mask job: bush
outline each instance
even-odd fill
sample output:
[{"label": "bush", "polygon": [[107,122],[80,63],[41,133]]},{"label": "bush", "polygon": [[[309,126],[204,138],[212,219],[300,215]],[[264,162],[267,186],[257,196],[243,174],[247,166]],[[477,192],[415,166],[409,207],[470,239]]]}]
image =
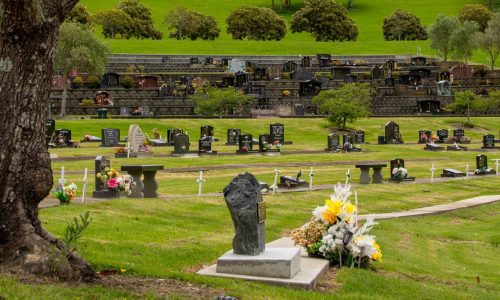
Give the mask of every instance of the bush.
[{"label": "bush", "polygon": [[388,17],[384,19],[383,24],[383,32],[385,40],[389,41],[394,40],[426,40],[428,37],[427,33],[425,29],[421,24],[420,20],[413,14],[409,12],[404,11],[397,9]]},{"label": "bush", "polygon": [[87,84],[89,88],[99,88],[100,86],[100,79],[98,77],[94,75],[90,75],[87,80]]},{"label": "bush", "polygon": [[72,22],[76,22],[85,25],[89,25],[91,22],[91,17],[85,6],[79,3],[77,3],[73,8],[66,16],[65,21]]},{"label": "bush", "polygon": [[226,20],[227,24],[227,33],[231,35],[233,39],[241,40],[246,38],[249,40],[281,40],[285,35],[287,30],[285,20],[270,9],[266,8],[243,6],[233,11]]},{"label": "bush", "polygon": [[219,36],[220,30],[214,17],[205,15],[185,8],[181,6],[170,11],[163,21],[168,24],[170,29],[175,29],[170,34],[170,38],[175,38],[179,40],[188,38],[195,41],[198,37],[204,40],[213,40]]},{"label": "bush", "polygon": [[303,31],[311,33],[316,39],[316,41],[345,41],[356,40],[358,33],[358,29],[353,20],[347,17],[347,11],[342,5],[329,0],[306,0],[303,7],[292,16],[291,25],[292,32],[301,32]]},{"label": "bush", "polygon": [[73,87],[74,86],[76,88],[81,88],[83,85],[83,81],[82,77],[78,76],[76,77],[72,80]]},{"label": "bush", "polygon": [[463,7],[458,16],[458,20],[462,23],[466,21],[472,21],[476,22],[479,26],[479,31],[484,32],[488,25],[488,23],[493,17],[493,12],[487,7],[481,4],[468,4]]},{"label": "bush", "polygon": [[121,84],[126,88],[131,88],[135,87],[135,83],[134,79],[130,76],[126,76],[121,80]]},{"label": "bush", "polygon": [[83,99],[80,103],[80,105],[85,106],[91,106],[95,104],[93,99]]}]

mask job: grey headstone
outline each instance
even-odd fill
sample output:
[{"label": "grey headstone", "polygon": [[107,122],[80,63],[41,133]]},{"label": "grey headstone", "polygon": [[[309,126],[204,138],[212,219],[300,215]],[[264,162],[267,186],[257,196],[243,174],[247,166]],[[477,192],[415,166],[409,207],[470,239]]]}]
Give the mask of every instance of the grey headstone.
[{"label": "grey headstone", "polygon": [[241,174],[234,178],[230,184],[224,188],[224,197],[232,218],[235,229],[235,235],[233,239],[233,251],[235,254],[248,255],[258,255],[265,251],[265,222],[259,222],[259,203],[263,202],[259,181],[250,173]]}]

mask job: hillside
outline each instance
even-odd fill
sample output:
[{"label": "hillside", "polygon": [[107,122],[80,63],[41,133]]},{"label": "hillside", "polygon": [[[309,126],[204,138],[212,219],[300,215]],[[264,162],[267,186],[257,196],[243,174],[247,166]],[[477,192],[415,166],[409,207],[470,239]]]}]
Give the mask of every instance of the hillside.
[{"label": "hillside", "polygon": [[[360,34],[356,42],[333,43],[329,42],[316,42],[308,33],[293,34],[289,31],[285,38],[279,42],[234,41],[225,31],[225,18],[235,8],[241,5],[254,5],[266,7],[271,7],[271,0],[243,0],[239,1],[197,0],[187,2],[178,0],[165,1],[153,0],[142,0],[144,4],[151,9],[153,19],[157,27],[168,37],[168,29],[162,21],[167,12],[178,5],[183,5],[189,8],[214,16],[217,20],[222,29],[221,36],[214,41],[178,41],[174,39],[166,38],[160,41],[144,40],[106,40],[115,53],[146,53],[179,54],[311,54],[322,53],[345,54],[411,54],[416,53],[419,46],[423,55],[435,55],[429,48],[427,41],[392,42],[384,42],[381,27],[384,18],[397,8],[413,12],[421,19],[424,25],[430,25],[438,14],[455,15],[467,3],[481,3],[486,4],[490,1],[480,0],[452,0],[434,1],[430,0],[412,1],[380,0],[381,1],[355,0],[350,15],[356,22],[359,27]],[[86,6],[91,13],[114,6],[120,0],[82,0],[81,3]],[[294,0],[292,9],[280,11],[288,21],[292,13],[302,5],[303,0]],[[484,61],[483,54],[476,54],[475,59],[478,63]]]}]

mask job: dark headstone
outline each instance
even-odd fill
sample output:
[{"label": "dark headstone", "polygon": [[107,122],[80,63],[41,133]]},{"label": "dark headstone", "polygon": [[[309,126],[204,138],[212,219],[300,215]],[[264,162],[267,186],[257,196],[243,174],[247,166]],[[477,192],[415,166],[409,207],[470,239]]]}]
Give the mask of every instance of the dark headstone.
[{"label": "dark headstone", "polygon": [[398,181],[413,181],[416,179],[413,177],[408,177],[408,174],[406,174],[404,178],[398,178],[397,174],[393,174],[393,170],[396,168],[405,168],[405,163],[404,159],[398,158],[395,159],[390,161],[390,176],[391,180]]},{"label": "dark headstone", "polygon": [[441,177],[462,177],[466,176],[466,174],[460,171],[453,169],[444,169],[442,175],[441,173]]},{"label": "dark headstone", "polygon": [[71,130],[67,129],[58,129],[60,130],[56,130],[55,134],[57,137],[61,137],[67,145],[72,138]]},{"label": "dark headstone", "polygon": [[401,137],[400,129],[398,124],[392,121],[389,121],[385,126],[385,143],[388,144],[402,144],[403,142],[402,135]]},{"label": "dark headstone", "polygon": [[488,169],[488,167],[487,156],[483,154],[481,155],[477,155],[476,158],[476,169]]},{"label": "dark headstone", "polygon": [[384,79],[384,69],[381,67],[373,67],[371,71],[372,75],[372,79],[375,80]]},{"label": "dark headstone", "polygon": [[101,133],[102,147],[115,147],[119,144],[120,138],[120,131],[119,129],[109,128],[103,128],[105,129],[101,129]]},{"label": "dark headstone", "polygon": [[495,146],[495,136],[491,134],[488,134],[483,136],[483,147],[486,148],[494,148]]},{"label": "dark headstone", "polygon": [[211,138],[214,136],[214,127],[207,125],[200,127],[200,138],[208,137]]},{"label": "dark headstone", "polygon": [[198,64],[200,63],[199,58],[195,57],[191,57],[190,60],[190,64]]},{"label": "dark headstone", "polygon": [[270,137],[273,142],[275,141],[279,141],[281,145],[285,143],[284,127],[284,124],[278,123],[273,123],[275,124],[270,124]]},{"label": "dark headstone", "polygon": [[432,132],[429,130],[419,130],[419,134],[418,143],[426,143],[430,141],[431,141]]},{"label": "dark headstone", "polygon": [[253,138],[251,134],[246,134],[246,133],[239,136],[239,151],[243,151],[241,152],[247,151],[251,151],[253,148]]},{"label": "dark headstone", "polygon": [[332,133],[328,135],[327,142],[327,149],[325,150],[336,150],[340,147],[339,142],[339,135],[334,133]]},{"label": "dark headstone", "polygon": [[344,82],[347,83],[355,83],[359,80],[358,79],[357,75],[349,74],[344,77]]},{"label": "dark headstone", "polygon": [[233,253],[243,255],[258,255],[265,251],[265,222],[262,215],[265,209],[259,182],[253,175],[249,173],[239,175],[233,179],[229,185],[224,188],[224,195],[226,203],[231,215],[235,230],[235,235],[233,239]]},{"label": "dark headstone", "polygon": [[204,137],[199,140],[199,153],[211,153],[212,151],[212,141],[210,137]]},{"label": "dark headstone", "polygon": [[436,144],[433,142],[427,142],[425,147],[424,150],[437,151],[441,151],[445,149],[444,147],[439,145],[440,144]]},{"label": "dark headstone", "polygon": [[295,111],[295,116],[304,116],[305,114],[305,108],[303,104],[296,104],[294,105]]},{"label": "dark headstone", "polygon": [[308,56],[304,56],[301,60],[301,67],[303,68],[307,68],[311,67],[311,58]]},{"label": "dark headstone", "polygon": [[365,132],[361,130],[358,130],[354,132],[354,143],[359,144],[365,143]]},{"label": "dark headstone", "polygon": [[95,190],[93,193],[93,198],[105,198],[118,197],[120,192],[114,191],[109,191],[107,188],[105,179],[103,179],[103,176],[107,176],[107,170],[110,170],[110,160],[103,156],[97,156],[95,160]]},{"label": "dark headstone", "polygon": [[173,145],[174,144],[175,136],[179,134],[179,133],[183,133],[183,130],[181,129],[172,129],[172,128],[167,130],[167,143],[171,145]]},{"label": "dark headstone", "polygon": [[241,133],[241,130],[238,128],[231,128],[227,130],[227,145],[237,145],[239,140],[239,137]]},{"label": "dark headstone", "polygon": [[394,87],[395,85],[395,79],[391,77],[387,77],[385,81],[386,81],[386,86],[390,87]]},{"label": "dark headstone", "polygon": [[183,133],[180,133],[176,135],[174,139],[174,153],[185,153],[189,152],[189,148],[190,144],[189,140],[189,136]]},{"label": "dark headstone", "polygon": [[268,150],[269,150],[269,143],[272,142],[269,134],[261,134],[263,135],[259,135],[259,150],[260,152],[264,152]]},{"label": "dark headstone", "polygon": [[445,143],[448,139],[448,130],[446,129],[441,129],[437,131],[438,141],[441,143]]},{"label": "dark headstone", "polygon": [[51,119],[48,119],[46,123],[46,138],[47,144],[51,142],[51,140],[53,140],[55,136],[55,120]]},{"label": "dark headstone", "polygon": [[342,137],[342,142],[345,146],[346,143],[353,144],[354,142],[354,136],[349,134],[343,134]]},{"label": "dark headstone", "polygon": [[461,140],[461,138],[465,136],[465,131],[462,129],[454,129],[453,132],[453,136],[454,138],[457,142]]}]

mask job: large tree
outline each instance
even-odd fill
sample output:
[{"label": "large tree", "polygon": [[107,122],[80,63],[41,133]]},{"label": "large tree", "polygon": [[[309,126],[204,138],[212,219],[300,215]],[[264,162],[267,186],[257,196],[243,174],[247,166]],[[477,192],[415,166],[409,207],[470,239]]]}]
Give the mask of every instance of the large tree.
[{"label": "large tree", "polygon": [[472,21],[476,22],[479,26],[479,30],[483,33],[486,28],[488,23],[493,17],[493,13],[487,6],[480,4],[468,4],[463,7],[458,16],[459,21],[463,22],[468,21]]},{"label": "large tree", "polygon": [[404,11],[397,8],[389,17],[384,18],[383,25],[383,32],[385,40],[425,40],[428,38],[427,33],[425,29],[422,25],[419,18],[411,12]]},{"label": "large tree", "polygon": [[500,53],[500,11],[488,22],[488,26],[485,30],[484,33],[478,32],[475,37],[475,43],[477,47],[486,53],[489,57],[491,66],[491,70],[493,70],[495,65],[496,60]]},{"label": "large tree", "polygon": [[163,21],[168,24],[170,29],[174,29],[174,31],[170,33],[170,37],[178,39],[178,40],[188,38],[195,41],[198,37],[204,40],[213,40],[219,36],[220,30],[215,18],[211,16],[204,15],[198,12],[190,10],[182,6],[171,9]]},{"label": "large tree", "polygon": [[210,87],[201,89],[198,93],[194,94],[191,98],[197,105],[195,109],[195,113],[203,115],[213,116],[217,116],[221,117],[230,114],[239,114],[243,113],[245,105],[249,104],[252,100],[252,98],[233,88],[223,88],[221,89],[217,88]]},{"label": "large tree", "polygon": [[241,40],[246,38],[249,40],[281,40],[285,35],[287,31],[285,20],[271,9],[265,8],[245,6],[241,6],[230,13],[226,20],[227,26],[227,32],[235,39]]},{"label": "large tree", "polygon": [[318,106],[321,112],[328,115],[327,117],[328,121],[340,129],[345,130],[347,122],[351,123],[362,117],[368,117],[370,113],[371,88],[367,84],[361,83],[356,84],[345,84],[338,89],[324,90],[312,99],[312,103]]},{"label": "large tree", "polygon": [[0,107],[0,123],[2,127],[0,134],[0,270],[15,272],[28,272],[32,274],[54,276],[67,279],[71,278],[90,279],[95,276],[91,266],[70,250],[61,242],[43,228],[38,216],[38,204],[49,194],[53,181],[50,160],[45,141],[45,125],[47,117],[53,61],[60,23],[79,0],[0,0]]},{"label": "large tree", "polygon": [[67,89],[68,81],[68,75],[69,71],[75,68],[80,72],[84,72],[94,74],[103,74],[107,63],[107,57],[110,51],[101,41],[97,39],[91,30],[76,23],[63,23],[61,27],[56,52],[54,64],[54,69],[62,74],[64,78],[64,82],[61,106],[60,116],[64,117],[66,110]]},{"label": "large tree", "polygon": [[347,41],[356,40],[358,33],[358,29],[354,21],[347,16],[347,11],[342,5],[329,0],[306,0],[303,7],[292,16],[291,23],[291,28],[292,32],[309,32],[318,41]]},{"label": "large tree", "polygon": [[436,19],[434,23],[428,28],[428,33],[430,41],[430,47],[438,52],[439,56],[441,56],[445,62],[446,61],[451,50],[450,39],[451,35],[458,25],[458,21],[456,17],[450,17],[440,14]]}]

